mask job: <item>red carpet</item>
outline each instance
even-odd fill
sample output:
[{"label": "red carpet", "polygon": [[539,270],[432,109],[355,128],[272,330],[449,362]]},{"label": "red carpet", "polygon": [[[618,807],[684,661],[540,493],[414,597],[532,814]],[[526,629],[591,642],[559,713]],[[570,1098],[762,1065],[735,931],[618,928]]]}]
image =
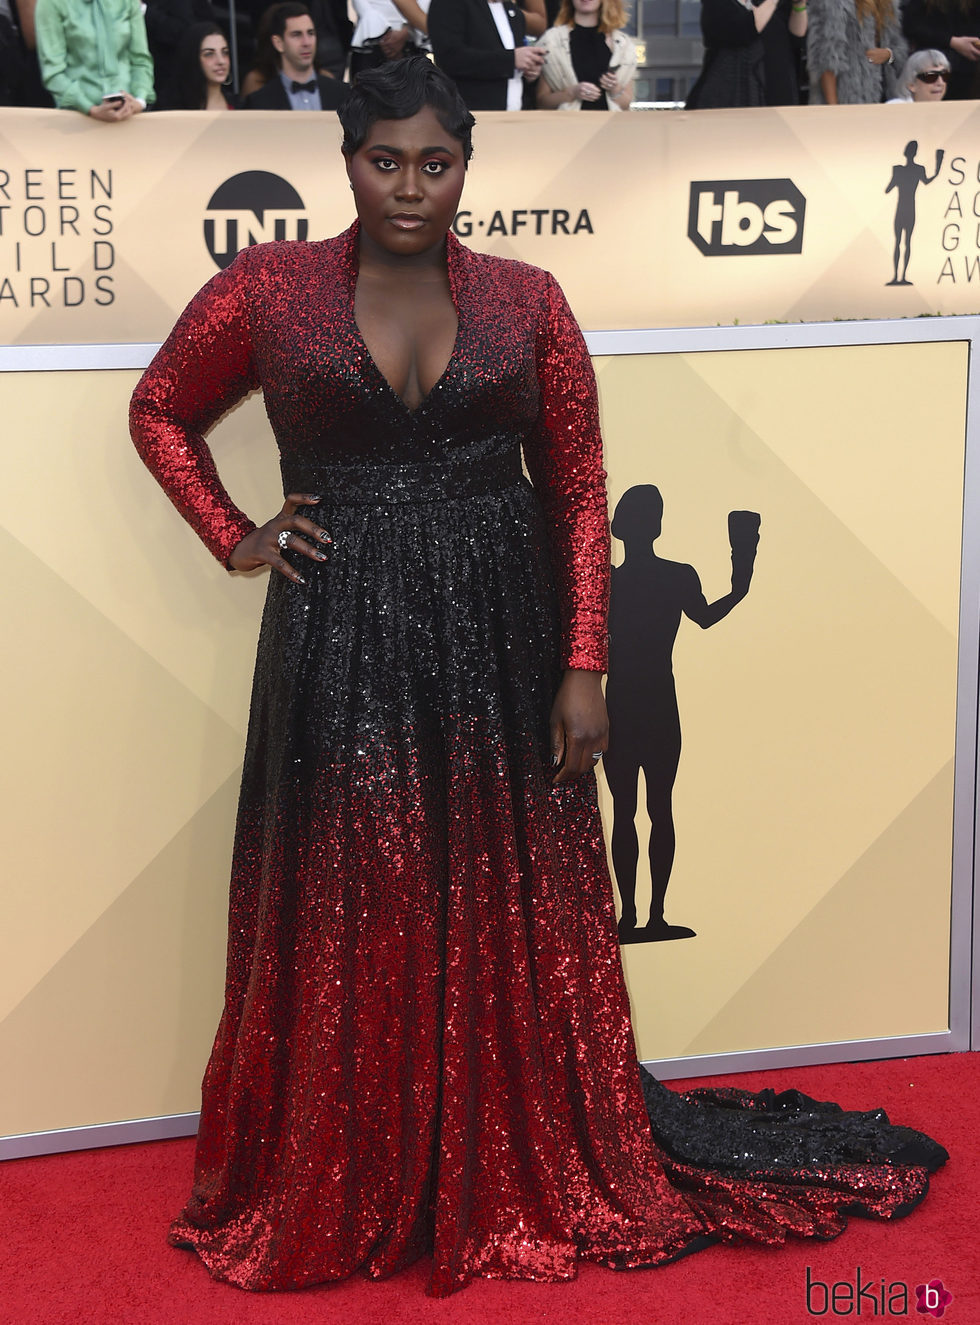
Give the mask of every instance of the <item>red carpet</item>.
[{"label": "red carpet", "polygon": [[[577,1281],[562,1286],[480,1281],[448,1300],[433,1301],[423,1295],[427,1267],[423,1264],[384,1284],[359,1280],[294,1294],[252,1295],[213,1281],[192,1254],[171,1250],[164,1241],[168,1221],[183,1203],[190,1181],[193,1141],[179,1140],[15,1161],[0,1165],[0,1203],[5,1267],[0,1279],[0,1320],[6,1325],[235,1325],[337,1322],[377,1325],[554,1323],[558,1325],[610,1325],[621,1322],[739,1325],[767,1321],[788,1325],[817,1319],[807,1308],[807,1266],[813,1287],[809,1304],[826,1319],[902,1319],[930,1323],[935,1317],[916,1313],[915,1285],[938,1277],[954,1297],[943,1318],[948,1325],[980,1325],[977,1140],[980,1129],[980,1055],[973,1053],[717,1077],[713,1082],[751,1087],[796,1085],[807,1094],[855,1108],[885,1107],[891,1118],[930,1133],[950,1150],[951,1161],[935,1176],[929,1197],[910,1218],[892,1225],[853,1220],[842,1238],[830,1243],[794,1243],[780,1250],[714,1247],[660,1269],[619,1273],[585,1265]],[[816,1284],[841,1285],[834,1304]],[[856,1290],[858,1268],[865,1291],[859,1311]],[[907,1286],[908,1312],[899,1311],[902,1284]]]}]

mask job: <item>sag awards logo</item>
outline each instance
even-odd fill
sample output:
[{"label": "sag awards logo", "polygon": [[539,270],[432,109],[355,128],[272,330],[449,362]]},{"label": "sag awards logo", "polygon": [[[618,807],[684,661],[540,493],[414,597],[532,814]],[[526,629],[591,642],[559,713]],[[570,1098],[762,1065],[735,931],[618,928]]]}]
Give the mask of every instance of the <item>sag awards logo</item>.
[{"label": "sag awards logo", "polygon": [[209,252],[216,265],[222,270],[229,266],[241,249],[265,241],[305,240],[308,236],[309,222],[303,201],[296,189],[284,178],[266,171],[249,171],[232,176],[216,189],[209,201],[204,221],[204,238]]},{"label": "sag awards logo", "polygon": [[806,198],[789,178],[778,179],[748,180],[695,181],[690,186],[688,236],[704,256],[741,256],[779,254],[798,254],[802,252]]},{"label": "sag awards logo", "polygon": [[943,149],[936,150],[935,169],[931,175],[916,159],[919,144],[914,140],[907,142],[904,152],[904,163],[896,164],[893,168],[891,179],[884,192],[896,191],[896,207],[894,221],[893,277],[886,284],[890,286],[908,286],[914,283],[906,277],[911,255],[912,235],[916,221],[916,195],[920,186],[930,185],[938,178],[944,157]]},{"label": "sag awards logo", "polygon": [[113,271],[116,261],[114,205],[117,197],[113,169],[64,166],[0,169],[0,310],[73,309],[94,305],[108,308],[116,299]]},{"label": "sag awards logo", "polygon": [[[942,175],[945,153],[942,148],[935,151],[931,172],[918,158],[919,143],[912,139],[904,147],[904,160],[894,165],[885,193],[895,193],[894,234],[891,278],[885,283],[889,286],[910,286],[915,283],[909,276],[918,206],[923,197],[922,191],[938,183],[938,189],[925,195],[930,201],[935,198],[941,209],[941,227],[938,237],[942,255],[936,283],[969,284],[980,279],[980,160],[973,161],[961,155],[951,157],[946,173]],[[916,243],[916,251],[929,247],[928,238],[925,244]],[[936,236],[934,231],[931,237],[934,247]]]}]

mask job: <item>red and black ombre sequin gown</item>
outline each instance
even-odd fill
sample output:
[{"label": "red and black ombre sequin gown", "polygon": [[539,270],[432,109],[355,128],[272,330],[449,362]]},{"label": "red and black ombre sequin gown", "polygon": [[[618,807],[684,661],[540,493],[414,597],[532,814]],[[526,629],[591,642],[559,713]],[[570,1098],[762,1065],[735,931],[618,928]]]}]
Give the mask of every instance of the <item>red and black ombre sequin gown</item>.
[{"label": "red and black ombre sequin gown", "polygon": [[259,645],[234,856],[225,1008],[205,1078],[193,1195],[170,1233],[173,1243],[192,1246],[215,1276],[253,1290],[302,1287],[362,1272],[381,1278],[430,1253],[432,1293],[447,1294],[475,1276],[569,1279],[579,1257],[621,1267],[659,1264],[718,1237],[780,1242],[790,1233],[826,1237],[840,1230],[849,1207],[885,1217],[911,1207],[926,1191],[925,1167],[944,1153],[867,1115],[835,1128],[828,1109],[797,1097],[679,1097],[646,1079],[657,1139],[651,1132],[635,1056],[593,777],[552,789],[548,712],[563,668],[605,668],[608,532],[595,388],[586,348],[555,281],[540,270],[470,252],[448,237],[449,275],[460,327],[449,367],[416,411],[405,408],[373,363],[353,319],[358,230],[325,242],[251,247],[195,298],[138,386],[131,415],[137,447],[174,502],[221,561],[253,526],[222,489],[201,434],[244,393],[260,385],[281,455],[284,490],[323,494],[314,516],[334,538],[329,562],[302,561],[306,588],[271,574]]}]

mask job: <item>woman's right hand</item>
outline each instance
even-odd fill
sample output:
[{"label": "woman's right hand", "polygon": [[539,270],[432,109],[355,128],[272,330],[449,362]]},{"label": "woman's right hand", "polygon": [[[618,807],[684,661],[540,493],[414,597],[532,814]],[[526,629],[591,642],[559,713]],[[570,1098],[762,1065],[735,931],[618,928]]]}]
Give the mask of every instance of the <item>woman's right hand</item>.
[{"label": "woman's right hand", "polygon": [[572,96],[568,99],[573,100],[592,102],[597,101],[603,94],[602,88],[590,82],[579,82],[570,89]]},{"label": "woman's right hand", "polygon": [[[308,494],[292,493],[287,495],[280,512],[268,522],[250,532],[233,550],[228,559],[228,565],[232,570],[249,571],[266,563],[295,583],[305,584],[304,578],[283,556],[285,550],[303,555],[315,561],[327,560],[327,554],[320,545],[330,546],[332,540],[326,530],[307,518],[296,514],[298,507],[317,504],[322,498]],[[285,530],[289,532],[284,548],[278,540]]]},{"label": "woman's right hand", "polygon": [[950,42],[951,49],[972,62],[980,61],[980,38],[973,36],[954,36]]}]

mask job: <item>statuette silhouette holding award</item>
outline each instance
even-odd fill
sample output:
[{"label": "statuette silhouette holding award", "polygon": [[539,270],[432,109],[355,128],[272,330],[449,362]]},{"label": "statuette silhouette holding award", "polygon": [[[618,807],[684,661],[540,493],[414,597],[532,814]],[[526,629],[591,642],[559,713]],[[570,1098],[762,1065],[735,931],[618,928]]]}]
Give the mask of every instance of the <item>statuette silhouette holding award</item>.
[{"label": "statuette silhouette holding award", "polygon": [[[622,944],[694,937],[694,929],[665,921],[664,903],[675,855],[672,793],[681,751],[681,732],[672,665],[672,653],[682,614],[706,630],[720,621],[748,594],[759,538],[760,514],[748,511],[733,511],[727,516],[732,565],[731,591],[709,605],[703,594],[698,574],[692,566],[659,558],[653,545],[662,532],[663,500],[657,487],[641,484],[628,489],[618,502],[611,526],[613,536],[625,544],[625,560],[613,570],[610,609],[610,654],[607,693],[611,742],[603,764],[614,806],[611,853],[623,911],[618,929]],[[651,825],[649,851],[652,897],[649,920],[638,926],[635,895],[639,844],[634,822],[640,769],[645,777],[647,810]]]},{"label": "statuette silhouette holding award", "polygon": [[[893,279],[887,282],[887,286],[905,286],[913,284],[906,278],[911,254],[912,235],[916,222],[916,192],[920,185],[929,185],[938,177],[944,158],[943,148],[936,151],[934,172],[930,177],[924,167],[915,160],[918,142],[913,140],[907,143],[904,154],[906,162],[894,166],[892,176],[885,193],[896,190],[896,209],[894,221],[895,240],[893,258]],[[904,240],[904,254],[901,248]]]}]

